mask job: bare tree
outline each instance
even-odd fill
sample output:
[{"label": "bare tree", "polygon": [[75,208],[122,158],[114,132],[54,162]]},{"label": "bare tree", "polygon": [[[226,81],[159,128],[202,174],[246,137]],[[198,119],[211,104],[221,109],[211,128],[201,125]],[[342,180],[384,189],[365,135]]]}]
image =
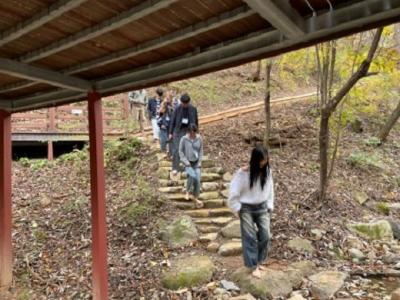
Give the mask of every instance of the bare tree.
[{"label": "bare tree", "polygon": [[256,62],[256,69],[254,73],[252,75],[252,80],[253,82],[257,82],[260,81],[261,77],[262,60],[260,60]]},{"label": "bare tree", "polygon": [[[381,129],[379,135],[380,142],[382,143],[386,142],[388,136],[391,130],[399,119],[400,117],[400,99],[399,102],[396,108],[392,113],[387,120],[385,124]],[[396,24],[394,27],[394,32],[395,48],[399,55],[400,55],[400,24]],[[400,68],[400,63],[399,61],[397,67]],[[400,94],[400,90],[399,89],[398,94]]]},{"label": "bare tree", "polygon": [[324,201],[326,197],[326,193],[334,165],[336,150],[331,158],[330,171],[328,167],[329,163],[328,155],[330,144],[330,135],[329,122],[332,115],[345,97],[360,79],[369,75],[368,73],[370,66],[379,44],[383,29],[381,28],[376,31],[366,58],[352,74],[345,84],[332,97],[335,72],[336,54],[336,42],[332,41],[316,46],[316,52],[318,72],[318,101],[320,112],[319,150],[320,164],[320,183],[318,196],[320,201]]},{"label": "bare tree", "polygon": [[391,130],[399,119],[400,117],[400,100],[396,108],[392,113],[388,119],[385,124],[380,131],[379,136],[380,142],[383,143],[386,141],[389,134]]},{"label": "bare tree", "polygon": [[265,117],[266,118],[265,122],[266,126],[264,138],[264,144],[266,148],[267,146],[268,148],[271,135],[271,107],[270,103],[271,93],[271,73],[273,65],[273,61],[272,59],[268,59],[266,65],[265,72],[266,70],[265,85],[265,95],[264,99]]}]

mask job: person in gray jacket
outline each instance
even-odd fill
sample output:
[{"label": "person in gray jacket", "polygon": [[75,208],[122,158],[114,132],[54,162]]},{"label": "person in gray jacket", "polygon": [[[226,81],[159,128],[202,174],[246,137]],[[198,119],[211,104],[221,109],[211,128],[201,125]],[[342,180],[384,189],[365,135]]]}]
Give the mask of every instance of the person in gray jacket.
[{"label": "person in gray jacket", "polygon": [[179,146],[181,139],[186,133],[190,125],[193,124],[198,128],[198,116],[196,107],[192,106],[190,103],[191,97],[186,93],[180,97],[181,104],[174,110],[172,117],[169,129],[169,139],[172,140],[172,151],[173,159],[172,170],[172,175],[174,176],[178,175],[180,158],[179,157]]},{"label": "person in gray jacket", "polygon": [[187,200],[192,199],[195,203],[196,207],[199,208],[203,207],[203,202],[198,199],[200,194],[201,182],[201,165],[203,157],[203,142],[201,136],[197,133],[198,131],[196,124],[190,124],[187,131],[187,134],[181,138],[179,146],[179,153],[180,161],[184,164],[187,175],[186,193]]}]

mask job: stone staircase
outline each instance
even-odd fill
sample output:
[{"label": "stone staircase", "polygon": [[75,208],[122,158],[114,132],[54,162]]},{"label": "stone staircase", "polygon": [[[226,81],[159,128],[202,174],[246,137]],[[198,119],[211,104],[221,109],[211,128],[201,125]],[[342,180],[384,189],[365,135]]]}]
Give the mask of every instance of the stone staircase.
[{"label": "stone staircase", "polygon": [[[158,170],[157,174],[159,181],[159,191],[164,194],[166,199],[172,203],[177,208],[183,211],[193,219],[200,233],[199,241],[207,245],[207,249],[212,252],[217,252],[224,256],[237,255],[241,253],[241,245],[238,233],[238,222],[230,210],[226,206],[226,202],[228,195],[229,182],[231,178],[230,174],[225,174],[222,168],[216,166],[214,161],[207,157],[205,157],[202,163],[202,182],[201,193],[199,198],[204,204],[203,208],[197,209],[192,201],[186,200],[185,195],[186,174],[182,173],[179,179],[172,180],[170,173],[172,169],[172,165],[171,161],[166,160],[164,155],[158,153]],[[231,228],[236,226],[235,234],[227,234],[224,238],[223,233],[227,231],[226,228]]]}]

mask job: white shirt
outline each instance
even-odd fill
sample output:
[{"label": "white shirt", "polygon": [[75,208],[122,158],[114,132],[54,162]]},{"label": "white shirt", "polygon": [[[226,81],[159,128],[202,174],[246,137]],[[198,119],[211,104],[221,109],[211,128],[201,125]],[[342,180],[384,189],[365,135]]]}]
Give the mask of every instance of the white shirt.
[{"label": "white shirt", "polygon": [[274,192],[272,174],[271,170],[265,185],[262,190],[259,179],[255,182],[252,188],[250,188],[250,177],[249,172],[239,169],[234,176],[231,182],[230,186],[230,190],[228,204],[230,209],[234,212],[240,211],[242,203],[251,204],[259,204],[265,201],[267,202],[267,208],[272,211],[274,208]]}]

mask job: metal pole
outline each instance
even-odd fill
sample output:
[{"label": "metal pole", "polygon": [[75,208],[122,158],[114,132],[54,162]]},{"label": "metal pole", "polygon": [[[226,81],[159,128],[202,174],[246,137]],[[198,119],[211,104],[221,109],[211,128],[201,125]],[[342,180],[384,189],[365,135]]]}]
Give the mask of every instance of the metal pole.
[{"label": "metal pole", "polygon": [[103,140],[101,96],[96,92],[89,92],[88,97],[89,129],[90,145],[90,163],[91,185],[92,236],[92,268],[93,300],[108,300],[108,280],[107,257],[107,235],[106,212],[105,185],[105,178],[103,152]]},{"label": "metal pole", "polygon": [[11,141],[11,115],[7,112],[0,110],[0,294],[10,287],[12,282],[12,238],[11,234],[12,222],[11,185],[12,150]]}]

